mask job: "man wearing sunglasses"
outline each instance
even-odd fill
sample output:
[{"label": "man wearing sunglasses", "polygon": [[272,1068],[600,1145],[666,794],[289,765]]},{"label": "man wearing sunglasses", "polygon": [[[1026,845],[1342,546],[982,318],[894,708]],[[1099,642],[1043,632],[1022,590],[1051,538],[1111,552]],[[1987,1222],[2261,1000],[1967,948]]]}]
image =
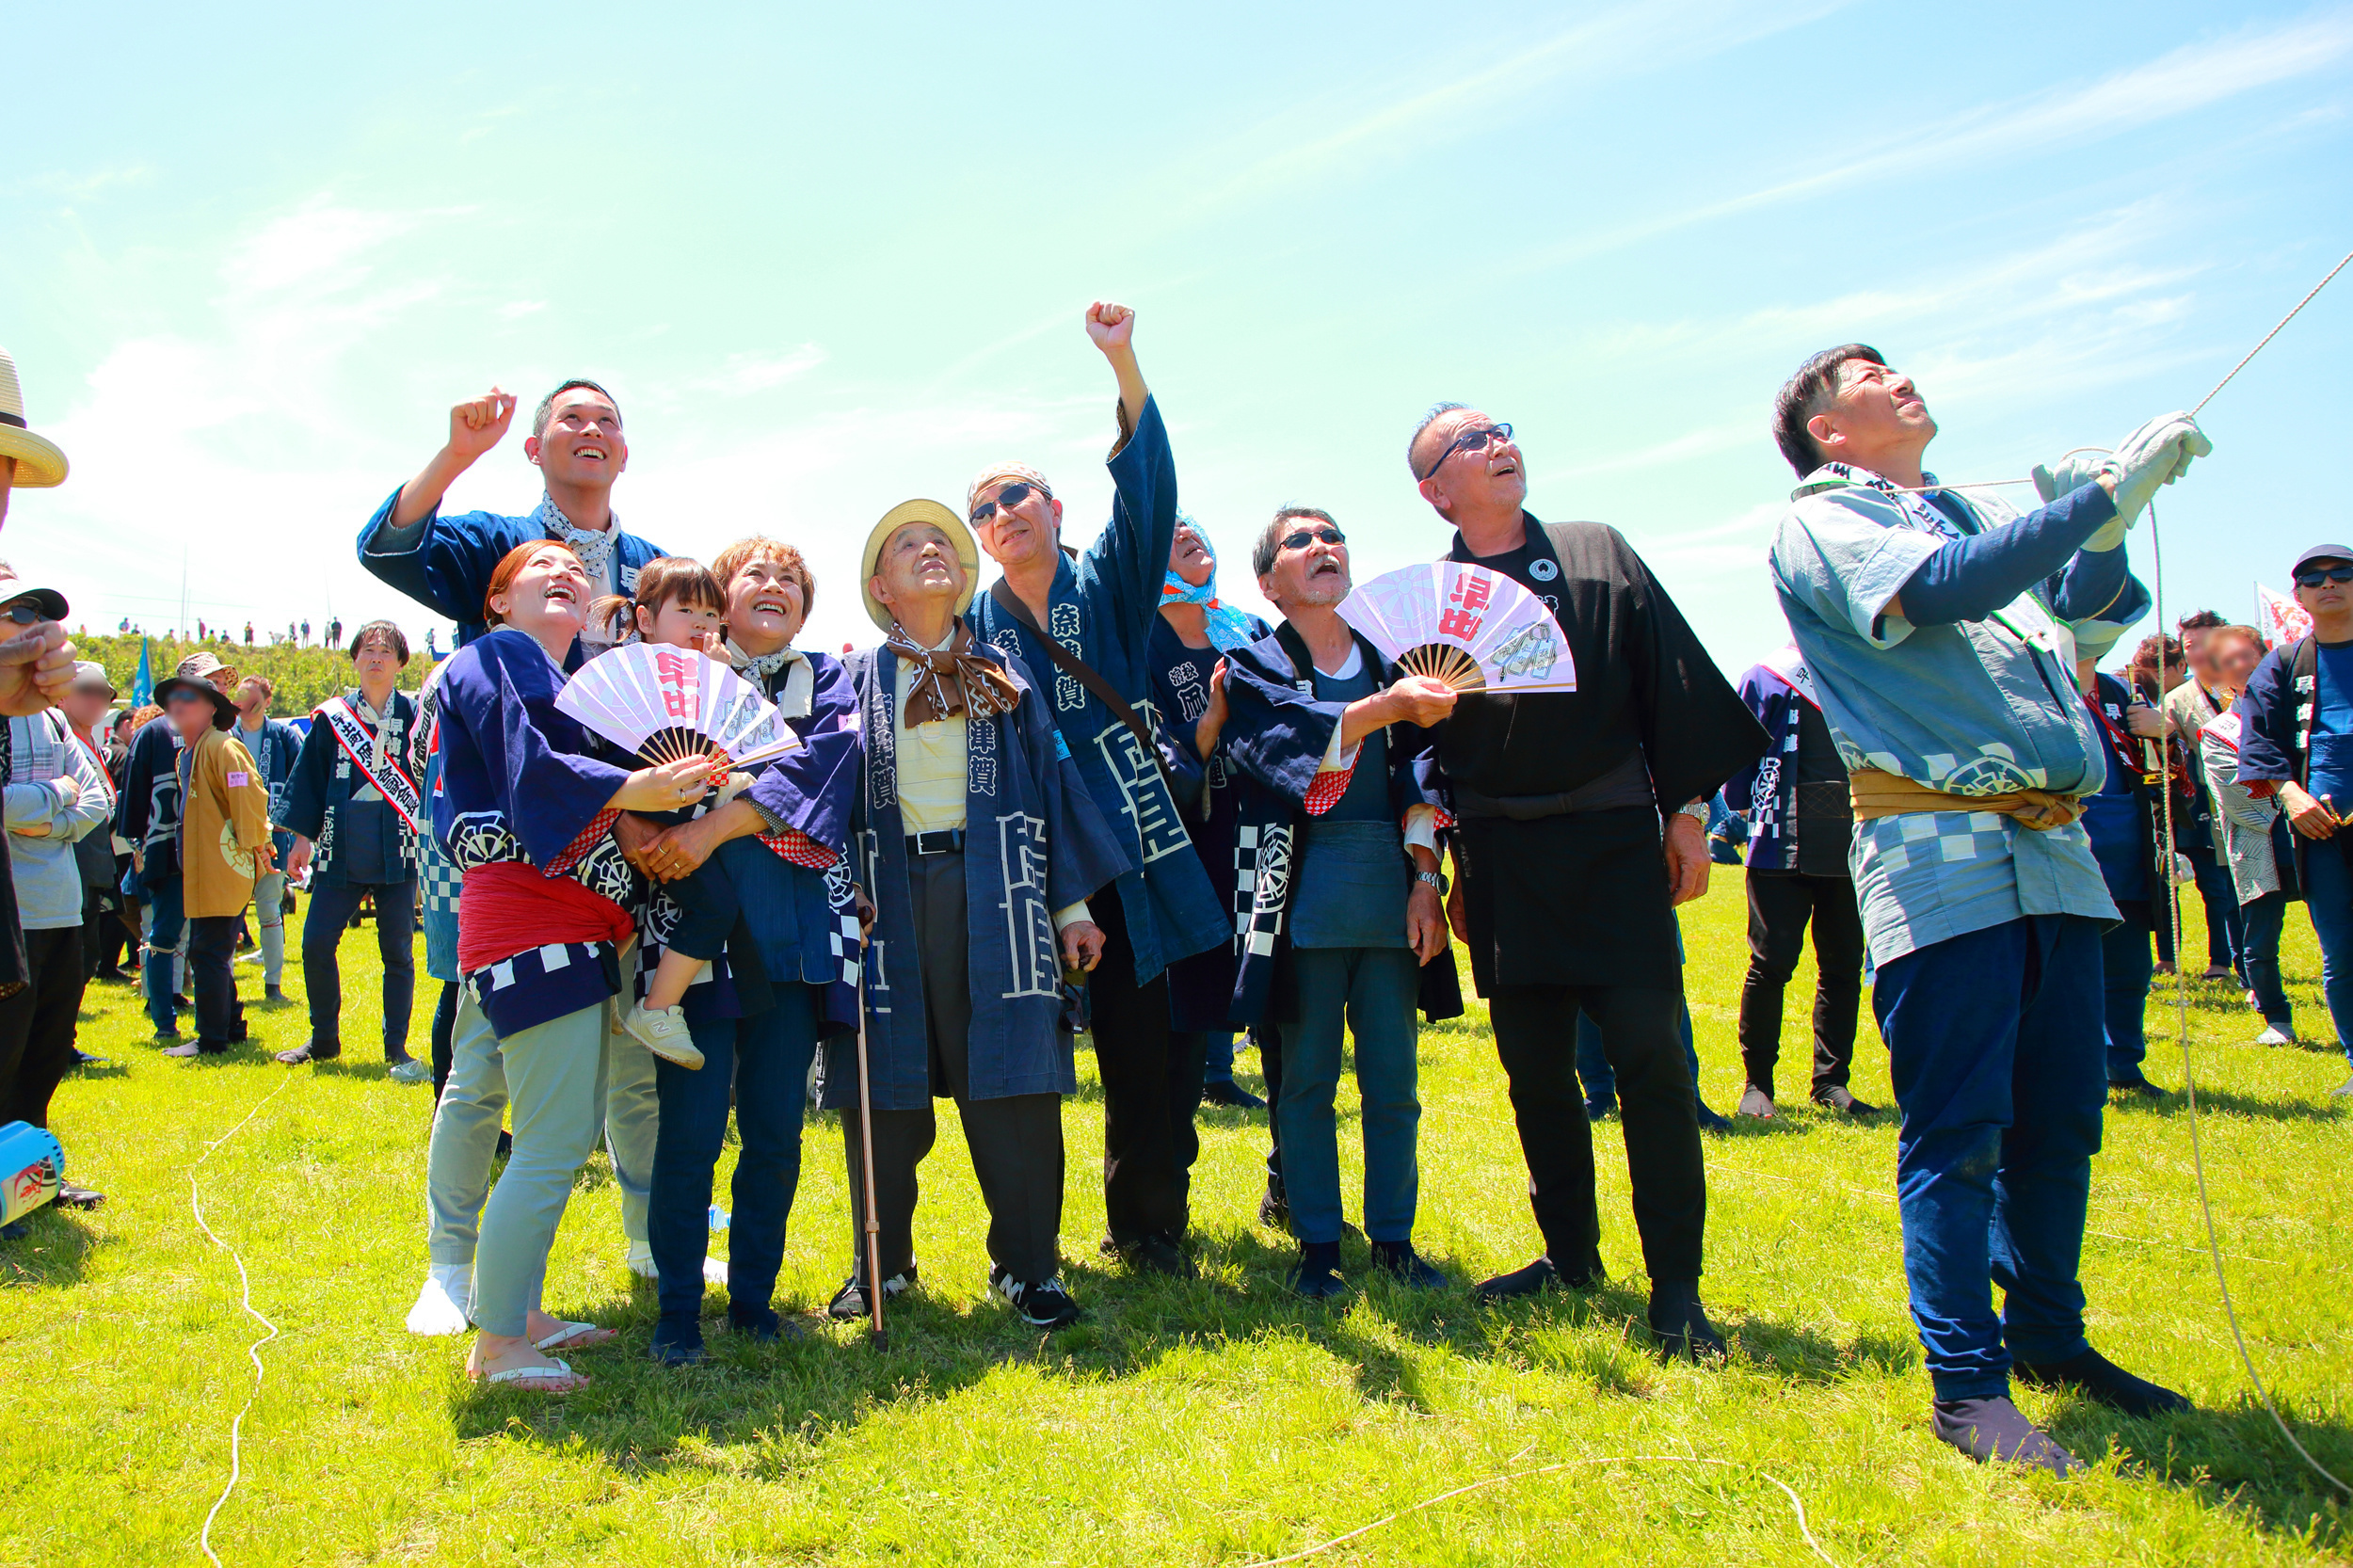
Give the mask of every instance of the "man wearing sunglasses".
[{"label": "man wearing sunglasses", "polygon": [[2077,659],[2097,660],[2152,603],[2126,563],[2125,533],[2155,491],[2212,448],[2186,413],[2153,419],[2109,451],[2083,449],[2035,473],[2045,505],[2021,516],[1992,488],[1943,488],[1920,464],[1938,428],[1913,383],[1869,346],[1852,343],[1813,356],[1781,390],[1773,417],[1777,445],[1801,481],[1770,551],[1772,580],[1848,775],[1855,823],[1850,866],[1876,977],[1873,1000],[1899,1107],[1897,1183],[1911,1304],[1931,1381],[1935,1434],[1962,1452],[2070,1474],[2078,1464],[2010,1402],[2010,1372],[2144,1416],[2187,1408],[2185,1399],[2119,1369],[2088,1344],[2078,1268],[2090,1177],[2107,1093],[2103,930],[2120,918],[2083,820],[2087,801],[2108,781],[2108,744],[2075,684]]},{"label": "man wearing sunglasses", "polygon": [[1148,650],[1178,518],[1176,482],[1167,435],[1132,350],[1133,311],[1099,301],[1086,312],[1086,332],[1117,376],[1119,436],[1108,462],[1115,492],[1112,520],[1081,555],[1060,546],[1063,506],[1038,471],[1014,462],[984,468],[968,488],[966,510],[982,547],[1004,575],[971,606],[982,637],[1050,682],[1049,710],[1093,800],[1121,840],[1128,863],[1116,883],[1091,905],[1107,939],[1103,958],[1088,978],[1094,1039],[1105,1102],[1106,1250],[1138,1271],[1189,1277],[1195,1268],[1183,1251],[1205,1036],[1173,1030],[1168,965],[1229,940],[1230,920],[1190,840],[1165,774]]},{"label": "man wearing sunglasses", "polygon": [[1477,563],[1513,578],[1553,610],[1574,660],[1575,691],[1466,699],[1436,741],[1452,800],[1458,875],[1448,915],[1468,949],[1509,1081],[1545,1255],[1476,1288],[1482,1302],[1533,1293],[1560,1284],[1589,1289],[1603,1279],[1592,1138],[1574,1064],[1579,1011],[1595,1020],[1617,1080],[1637,1226],[1652,1288],[1647,1320],[1668,1354],[1721,1355],[1724,1345],[1698,1301],[1706,1198],[1694,1085],[1684,1048],[1682,967],[1673,906],[1704,893],[1708,873],[1705,799],[1765,749],[1766,735],[1638,555],[1615,530],[1594,523],[1544,524],[1526,509],[1525,458],[1507,425],[1457,404],[1435,407],[1409,440],[1409,467],[1423,497],[1457,531],[1449,559]]},{"label": "man wearing sunglasses", "polygon": [[[2353,547],[2322,543],[2303,552],[2293,566],[2294,597],[2312,617],[2313,634],[2272,649],[2256,668],[2233,710],[2242,723],[2237,780],[2258,795],[2275,792],[2295,832],[2297,872],[2323,955],[2323,991],[2340,1039],[2353,1059],[2353,839],[2344,828],[2353,814]],[[2353,1097],[2353,1076],[2333,1094]]]}]

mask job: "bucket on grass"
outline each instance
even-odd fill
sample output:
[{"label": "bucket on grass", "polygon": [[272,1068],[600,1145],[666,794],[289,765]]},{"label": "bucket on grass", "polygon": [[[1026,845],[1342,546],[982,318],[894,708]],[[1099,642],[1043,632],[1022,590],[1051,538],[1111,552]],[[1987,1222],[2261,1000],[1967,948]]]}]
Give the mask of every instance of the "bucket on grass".
[{"label": "bucket on grass", "polygon": [[50,1132],[18,1120],[0,1127],[0,1224],[9,1224],[56,1198],[61,1191],[64,1159],[61,1145]]}]

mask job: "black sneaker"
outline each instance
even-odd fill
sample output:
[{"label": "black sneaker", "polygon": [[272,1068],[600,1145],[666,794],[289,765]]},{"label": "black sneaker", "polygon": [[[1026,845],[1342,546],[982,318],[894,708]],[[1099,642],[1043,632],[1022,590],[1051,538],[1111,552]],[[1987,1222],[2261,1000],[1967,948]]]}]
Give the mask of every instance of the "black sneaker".
[{"label": "black sneaker", "polygon": [[1287,1197],[1280,1174],[1270,1172],[1258,1209],[1258,1223],[1266,1227],[1287,1232],[1291,1228]]},{"label": "black sneaker", "polygon": [[[837,1320],[850,1321],[870,1318],[871,1312],[863,1284],[854,1272],[827,1304],[826,1316]],[[918,1275],[916,1267],[911,1265],[904,1271],[886,1279],[882,1287],[884,1301],[888,1304],[915,1287]]]},{"label": "black sneaker", "polygon": [[192,1000],[185,995],[175,991],[171,996],[171,1004],[176,1012],[192,1010]]},{"label": "black sneaker", "polygon": [[339,1043],[324,1045],[312,1041],[300,1047],[274,1053],[274,1060],[285,1065],[298,1065],[339,1059],[343,1051]]},{"label": "black sneaker", "polygon": [[1474,1304],[1487,1305],[1516,1298],[1531,1296],[1555,1288],[1588,1289],[1600,1279],[1600,1272],[1597,1267],[1588,1275],[1564,1276],[1548,1256],[1541,1256],[1524,1268],[1483,1279],[1471,1288]]},{"label": "black sneaker", "polygon": [[2111,1093],[2122,1096],[2128,1102],[2136,1099],[2150,1102],[2160,1102],[2167,1098],[2167,1092],[2143,1077],[2136,1077],[2129,1080],[2112,1080],[2109,1085]]},{"label": "black sneaker", "polygon": [[1731,1120],[1708,1107],[1695,1097],[1695,1114],[1699,1127],[1705,1131],[1721,1134],[1729,1132],[1734,1125]]},{"label": "black sneaker", "polygon": [[764,1307],[749,1310],[739,1310],[730,1305],[728,1318],[729,1329],[758,1342],[768,1343],[805,1338],[805,1331],[800,1324],[784,1320],[772,1308]]},{"label": "black sneaker", "polygon": [[1857,1098],[1843,1085],[1831,1085],[1812,1095],[1813,1103],[1820,1107],[1856,1118],[1869,1117],[1879,1114],[1878,1108]]},{"label": "black sneaker", "polygon": [[1328,1301],[1345,1294],[1348,1287],[1340,1272],[1340,1246],[1336,1242],[1303,1243],[1299,1261],[1287,1275],[1287,1283],[1295,1293],[1310,1301]]},{"label": "black sneaker", "polygon": [[104,1202],[104,1193],[68,1182],[62,1182],[56,1201],[59,1206],[88,1209],[97,1208]]},{"label": "black sneaker", "polygon": [[1583,1101],[1583,1110],[1589,1123],[1598,1122],[1618,1110],[1618,1102],[1614,1096],[1593,1096]]},{"label": "black sneaker", "polygon": [[264,1005],[281,1005],[287,1003],[288,1000],[281,985],[265,985],[263,1000]]},{"label": "black sneaker", "polygon": [[1978,1462],[1999,1460],[2044,1469],[2062,1479],[2080,1467],[2080,1462],[2038,1428],[2006,1397],[1934,1401],[1931,1408],[1936,1437]]},{"label": "black sneaker", "polygon": [[1264,1110],[1268,1104],[1266,1100],[1241,1088],[1230,1079],[1206,1081],[1202,1097],[1203,1103],[1214,1106],[1247,1111]]},{"label": "black sneaker", "polygon": [[1445,1274],[1420,1256],[1409,1240],[1396,1242],[1373,1241],[1371,1245],[1373,1261],[1377,1268],[1400,1285],[1412,1289],[1432,1290],[1447,1288],[1450,1283]]},{"label": "black sneaker", "polygon": [[650,1346],[650,1357],[659,1364],[670,1367],[696,1366],[707,1358],[698,1319],[684,1318],[675,1320],[665,1315],[658,1323]]},{"label": "black sneaker", "polygon": [[2193,1408],[2190,1400],[2179,1393],[2125,1372],[2095,1350],[2089,1349],[2059,1362],[2030,1365],[2021,1362],[2014,1368],[2018,1380],[2035,1387],[2071,1390],[2129,1416],[2143,1417],[2184,1412]]},{"label": "black sneaker", "polygon": [[1156,1232],[1128,1242],[1108,1242],[1111,1250],[1131,1272],[1153,1274],[1178,1279],[1193,1279],[1198,1276],[1198,1268],[1171,1236]]},{"label": "black sneaker", "polygon": [[1647,1323],[1657,1341],[1662,1359],[1679,1357],[1689,1360],[1721,1360],[1727,1354],[1725,1340],[1706,1317],[1697,1292],[1696,1281],[1655,1282],[1646,1315]]},{"label": "black sneaker", "polygon": [[989,1278],[990,1289],[1032,1328],[1054,1329],[1075,1323],[1084,1315],[1081,1308],[1071,1299],[1058,1275],[1037,1283],[1016,1281],[1000,1266],[992,1266]]}]

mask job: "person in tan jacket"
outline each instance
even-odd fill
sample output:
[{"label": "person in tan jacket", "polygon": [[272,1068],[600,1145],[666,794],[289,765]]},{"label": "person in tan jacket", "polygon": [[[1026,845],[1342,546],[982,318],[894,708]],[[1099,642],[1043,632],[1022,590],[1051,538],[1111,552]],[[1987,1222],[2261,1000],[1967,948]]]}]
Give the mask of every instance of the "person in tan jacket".
[{"label": "person in tan jacket", "polygon": [[222,1053],[248,1035],[232,971],[238,919],[251,898],[255,880],[273,870],[267,785],[248,750],[229,732],[236,718],[232,700],[205,680],[175,677],[159,684],[155,696],[184,743],[176,760],[183,803],[178,849],[182,868],[184,911],[188,923],[188,968],[196,1018],[196,1039],[166,1049],[164,1055],[183,1057]]}]

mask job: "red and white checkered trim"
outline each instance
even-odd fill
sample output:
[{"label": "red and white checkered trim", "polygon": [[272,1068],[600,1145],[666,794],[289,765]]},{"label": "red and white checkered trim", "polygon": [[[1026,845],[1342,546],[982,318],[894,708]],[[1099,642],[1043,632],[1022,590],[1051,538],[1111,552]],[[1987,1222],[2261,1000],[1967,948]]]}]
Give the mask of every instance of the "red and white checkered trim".
[{"label": "red and white checkered trim", "polygon": [[[1345,768],[1320,771],[1312,780],[1306,793],[1305,805],[1308,816],[1319,816],[1327,812],[1344,796],[1357,763],[1353,760]],[[1361,747],[1356,755],[1361,758]]]},{"label": "red and white checkered trim", "polygon": [[566,874],[608,836],[620,812],[608,808],[600,812],[546,869],[546,874],[552,876]]},{"label": "red and white checkered trim", "polygon": [[1455,818],[1442,807],[1432,806],[1432,809],[1434,813],[1433,826],[1435,831],[1445,831],[1452,829],[1457,825]]},{"label": "red and white checkered trim", "polygon": [[762,844],[790,863],[817,872],[829,870],[840,857],[835,851],[811,840],[798,830],[788,827],[778,834],[761,833],[755,835]]}]

